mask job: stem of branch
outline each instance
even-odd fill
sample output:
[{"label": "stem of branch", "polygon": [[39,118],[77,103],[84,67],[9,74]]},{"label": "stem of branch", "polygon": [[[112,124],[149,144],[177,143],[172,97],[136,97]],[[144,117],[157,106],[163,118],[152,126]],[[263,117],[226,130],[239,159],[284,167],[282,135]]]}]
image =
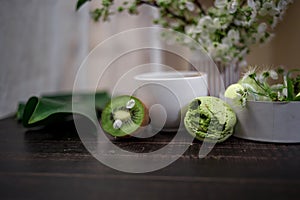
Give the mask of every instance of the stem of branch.
[{"label": "stem of branch", "polygon": [[206,15],[207,14],[205,10],[201,4],[198,0],[194,0],[194,2],[198,7],[201,12]]},{"label": "stem of branch", "polygon": [[247,3],[247,0],[244,0],[242,1],[240,6],[242,7],[243,6]]},{"label": "stem of branch", "polygon": [[[191,22],[192,21],[188,21],[184,16],[178,15],[168,8],[164,8],[166,12],[172,15],[173,17],[178,19],[182,21],[187,24],[190,24]],[[151,6],[159,9],[162,8],[155,2],[156,1],[152,2],[147,1],[142,0],[138,1],[140,3],[138,4],[143,4]]]}]

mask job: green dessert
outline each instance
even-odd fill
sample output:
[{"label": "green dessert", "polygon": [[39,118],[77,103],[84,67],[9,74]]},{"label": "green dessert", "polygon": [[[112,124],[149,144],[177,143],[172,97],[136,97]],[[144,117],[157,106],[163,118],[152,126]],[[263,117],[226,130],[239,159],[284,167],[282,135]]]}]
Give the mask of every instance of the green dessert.
[{"label": "green dessert", "polygon": [[240,90],[242,90],[243,92],[244,88],[242,85],[241,85],[237,83],[235,84],[233,84],[229,86],[226,90],[224,94],[224,97],[232,99],[238,98],[239,97],[238,92]]},{"label": "green dessert", "polygon": [[222,142],[224,141],[233,134],[234,127],[237,121],[235,113],[227,103],[220,99],[215,97],[198,97],[189,104],[187,112],[184,119],[184,123],[186,128],[188,132],[198,139],[202,141],[204,140],[214,142],[214,141],[218,142]]}]

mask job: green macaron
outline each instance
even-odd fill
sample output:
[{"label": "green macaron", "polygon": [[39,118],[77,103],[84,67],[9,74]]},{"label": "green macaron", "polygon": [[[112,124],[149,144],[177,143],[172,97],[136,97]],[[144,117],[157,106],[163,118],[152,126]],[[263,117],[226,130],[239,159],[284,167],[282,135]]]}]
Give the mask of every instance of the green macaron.
[{"label": "green macaron", "polygon": [[215,97],[197,97],[189,104],[187,112],[184,119],[184,124],[188,132],[192,135],[199,140],[203,141],[205,138],[205,141],[218,142],[223,142],[233,134],[234,128],[237,121],[236,115],[232,109],[227,103],[220,99]]}]

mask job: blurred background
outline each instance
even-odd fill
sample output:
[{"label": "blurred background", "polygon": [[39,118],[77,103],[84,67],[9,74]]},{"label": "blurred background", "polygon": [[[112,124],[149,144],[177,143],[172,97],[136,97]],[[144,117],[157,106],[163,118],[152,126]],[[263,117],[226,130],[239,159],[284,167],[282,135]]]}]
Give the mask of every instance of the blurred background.
[{"label": "blurred background", "polygon": [[[71,91],[76,73],[84,59],[89,53],[94,48],[101,42],[113,35],[123,31],[135,28],[152,26],[152,18],[157,14],[154,9],[146,6],[141,9],[139,16],[129,16],[126,12],[112,17],[110,23],[96,23],[89,17],[89,11],[97,5],[97,1],[85,5],[79,12],[75,12],[75,7],[77,0],[29,0],[25,1],[17,0],[1,0],[0,9],[0,40],[1,48],[0,58],[1,62],[0,73],[0,119],[15,112],[18,102],[27,100],[31,96],[54,92]],[[288,10],[283,21],[275,28],[276,35],[270,43],[253,47],[247,60],[250,65],[268,65],[272,66],[283,65],[289,68],[300,68],[300,36],[300,24],[298,20],[300,16],[300,1],[295,1]],[[172,59],[153,51],[150,55],[141,56],[136,55],[127,59],[141,59],[153,62],[165,59],[172,66]],[[109,74],[101,87],[110,91],[111,87],[110,82],[116,78],[117,74],[121,75],[129,68],[118,68],[118,70]],[[126,41],[108,49],[107,53],[112,53],[121,46],[135,41]],[[83,85],[88,83],[89,78],[93,74],[86,74],[86,78],[81,80]],[[175,69],[180,68],[177,62]],[[149,40],[156,41],[151,36]],[[143,36],[137,35],[137,39]]]}]

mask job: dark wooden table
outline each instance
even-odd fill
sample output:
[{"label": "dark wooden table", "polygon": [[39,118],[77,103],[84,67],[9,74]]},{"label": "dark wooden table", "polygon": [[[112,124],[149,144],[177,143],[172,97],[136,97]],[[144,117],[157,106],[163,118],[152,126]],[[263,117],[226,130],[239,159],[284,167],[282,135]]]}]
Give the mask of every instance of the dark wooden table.
[{"label": "dark wooden table", "polygon": [[[0,199],[129,199],[227,199],[300,199],[300,144],[273,144],[252,142],[232,137],[222,144],[217,144],[207,157],[200,160],[197,156],[201,143],[195,141],[181,158],[169,166],[158,171],[144,174],[132,174],[124,173],[108,168],[91,156],[80,141],[72,124],[65,124],[50,128],[35,130],[26,130],[11,117],[0,121]],[[153,142],[135,143],[129,140],[119,141],[120,145],[135,149],[139,146],[145,148],[152,148],[157,143]],[[158,140],[157,144],[162,144]]]}]

